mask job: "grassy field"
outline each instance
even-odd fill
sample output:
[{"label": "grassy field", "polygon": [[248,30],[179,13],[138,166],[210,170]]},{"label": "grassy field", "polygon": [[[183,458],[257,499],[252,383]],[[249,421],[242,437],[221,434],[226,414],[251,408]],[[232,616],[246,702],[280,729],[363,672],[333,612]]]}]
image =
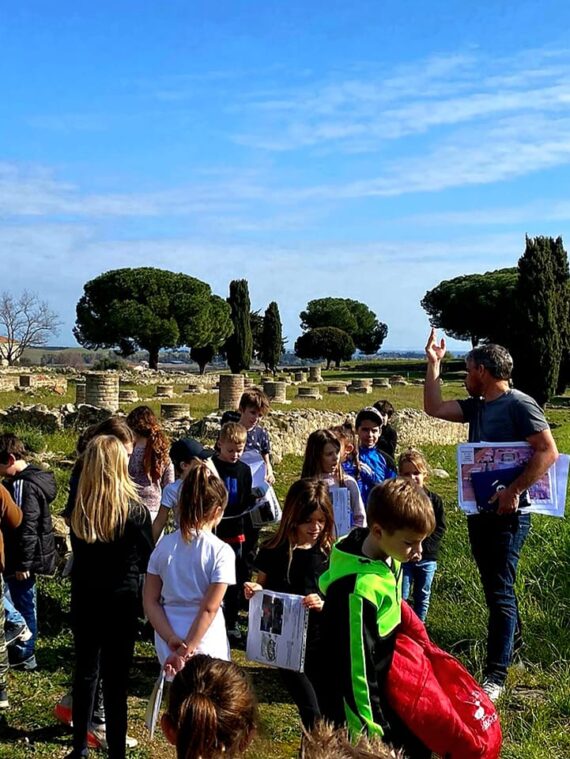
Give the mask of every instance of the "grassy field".
[{"label": "grassy field", "polygon": [[[570,580],[566,565],[570,550],[570,530],[567,521],[536,517],[520,566],[519,589],[526,641],[523,657],[526,668],[510,672],[507,693],[500,706],[505,737],[504,759],[568,759],[570,755]],[[39,669],[34,673],[11,673],[9,680],[11,708],[0,725],[0,759],[23,759],[29,757],[64,757],[69,750],[69,733],[51,716],[54,704],[69,686],[73,654],[67,621],[69,590],[67,580],[40,579],[39,613],[41,634],[38,653]],[[432,465],[448,470],[451,478],[434,480],[431,486],[445,498],[449,526],[433,590],[428,626],[433,640],[459,657],[478,678],[481,674],[486,618],[485,605],[468,546],[465,520],[456,507],[456,485],[453,446],[433,446],[424,451]],[[242,650],[235,650],[235,659],[249,668],[258,694],[262,724],[260,735],[249,755],[250,759],[283,759],[296,756],[300,736],[296,712],[271,670],[245,662]],[[146,738],[143,722],[145,704],[158,670],[151,644],[142,640],[137,645],[130,701],[130,733],[140,740],[139,747],[128,754],[135,759],[170,758],[175,755],[159,735],[151,745]],[[72,432],[43,435],[35,430],[20,430],[34,449],[55,452],[53,464],[60,490],[54,511],[63,506],[69,466],[58,462],[72,455],[75,440]],[[570,451],[570,409],[562,404],[547,411],[561,451]],[[281,497],[300,472],[301,459],[289,455],[275,468]],[[410,386],[395,388],[385,394],[398,407],[421,407],[421,387]],[[362,396],[328,397],[311,405],[337,411],[355,411],[366,402]],[[193,415],[197,417],[215,408],[216,395],[189,396]],[[0,409],[17,400],[25,400],[20,394],[0,394]],[[459,383],[444,385],[445,396],[454,398],[462,392]],[[73,398],[42,396],[41,401],[55,406]],[[364,375],[342,371],[339,375],[327,374],[327,379]],[[141,390],[142,397],[151,396],[154,387]],[[283,410],[300,405],[295,401]]]}]

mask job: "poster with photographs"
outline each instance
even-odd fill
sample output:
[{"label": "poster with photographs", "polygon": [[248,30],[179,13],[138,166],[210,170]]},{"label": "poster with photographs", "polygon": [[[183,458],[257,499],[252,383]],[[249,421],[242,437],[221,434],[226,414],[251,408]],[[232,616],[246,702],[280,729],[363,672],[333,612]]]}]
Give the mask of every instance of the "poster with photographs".
[{"label": "poster with photographs", "polygon": [[253,595],[249,602],[249,615],[246,654],[248,659],[272,666],[303,672],[309,610],[303,606],[303,596],[260,590]]},{"label": "poster with photographs", "polygon": [[[476,514],[481,512],[481,504],[477,502],[476,485],[481,482],[488,489],[494,487],[495,492],[506,487],[524,468],[534,453],[533,448],[526,442],[504,442],[498,443],[479,442],[458,445],[457,454],[458,480],[458,505],[466,514]],[[570,456],[562,454],[552,467],[536,482],[528,489],[527,505],[521,503],[520,511],[529,512],[558,517],[564,517]]]}]

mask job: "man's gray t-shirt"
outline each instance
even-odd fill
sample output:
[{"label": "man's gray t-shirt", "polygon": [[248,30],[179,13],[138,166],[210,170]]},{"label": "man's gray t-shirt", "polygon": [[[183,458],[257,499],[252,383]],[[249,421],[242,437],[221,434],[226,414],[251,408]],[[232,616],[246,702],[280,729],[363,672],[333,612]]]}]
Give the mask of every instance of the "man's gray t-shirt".
[{"label": "man's gray t-shirt", "polygon": [[541,407],[531,397],[513,388],[494,400],[486,402],[479,398],[470,398],[458,401],[463,413],[465,422],[469,423],[469,442],[523,442],[530,436],[549,428]]},{"label": "man's gray t-shirt", "polygon": [[[542,409],[530,396],[512,388],[493,401],[486,402],[480,398],[470,398],[458,401],[463,413],[465,422],[469,422],[469,442],[524,442],[530,436],[549,428]],[[529,505],[528,495],[526,491],[521,494],[521,505]]]}]

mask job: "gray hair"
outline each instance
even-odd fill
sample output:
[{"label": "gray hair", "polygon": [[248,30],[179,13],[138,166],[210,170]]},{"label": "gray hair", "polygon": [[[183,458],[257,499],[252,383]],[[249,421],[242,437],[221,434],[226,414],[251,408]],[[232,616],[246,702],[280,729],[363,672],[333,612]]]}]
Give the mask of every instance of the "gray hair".
[{"label": "gray hair", "polygon": [[492,376],[498,380],[510,380],[513,367],[513,360],[508,350],[500,345],[491,343],[477,346],[466,355],[466,363],[471,362],[476,366],[482,366],[487,369]]}]

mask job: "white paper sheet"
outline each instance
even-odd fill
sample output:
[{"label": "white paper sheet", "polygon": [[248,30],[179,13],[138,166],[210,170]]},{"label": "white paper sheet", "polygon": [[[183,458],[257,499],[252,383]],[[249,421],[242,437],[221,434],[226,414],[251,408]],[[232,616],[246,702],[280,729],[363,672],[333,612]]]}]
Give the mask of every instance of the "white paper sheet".
[{"label": "white paper sheet", "polygon": [[[527,442],[503,442],[499,443],[480,442],[460,444],[457,449],[458,493],[458,505],[467,514],[479,514],[471,481],[471,472],[493,471],[526,464],[533,454],[533,449]],[[570,457],[562,453],[553,466],[535,483],[528,490],[531,505],[519,508],[522,513],[528,512],[564,518]]]},{"label": "white paper sheet", "polygon": [[274,592],[263,589],[255,593],[249,602],[249,614],[246,653],[248,659],[281,668],[302,672],[304,668],[304,662],[309,610],[302,605],[303,596]]}]

